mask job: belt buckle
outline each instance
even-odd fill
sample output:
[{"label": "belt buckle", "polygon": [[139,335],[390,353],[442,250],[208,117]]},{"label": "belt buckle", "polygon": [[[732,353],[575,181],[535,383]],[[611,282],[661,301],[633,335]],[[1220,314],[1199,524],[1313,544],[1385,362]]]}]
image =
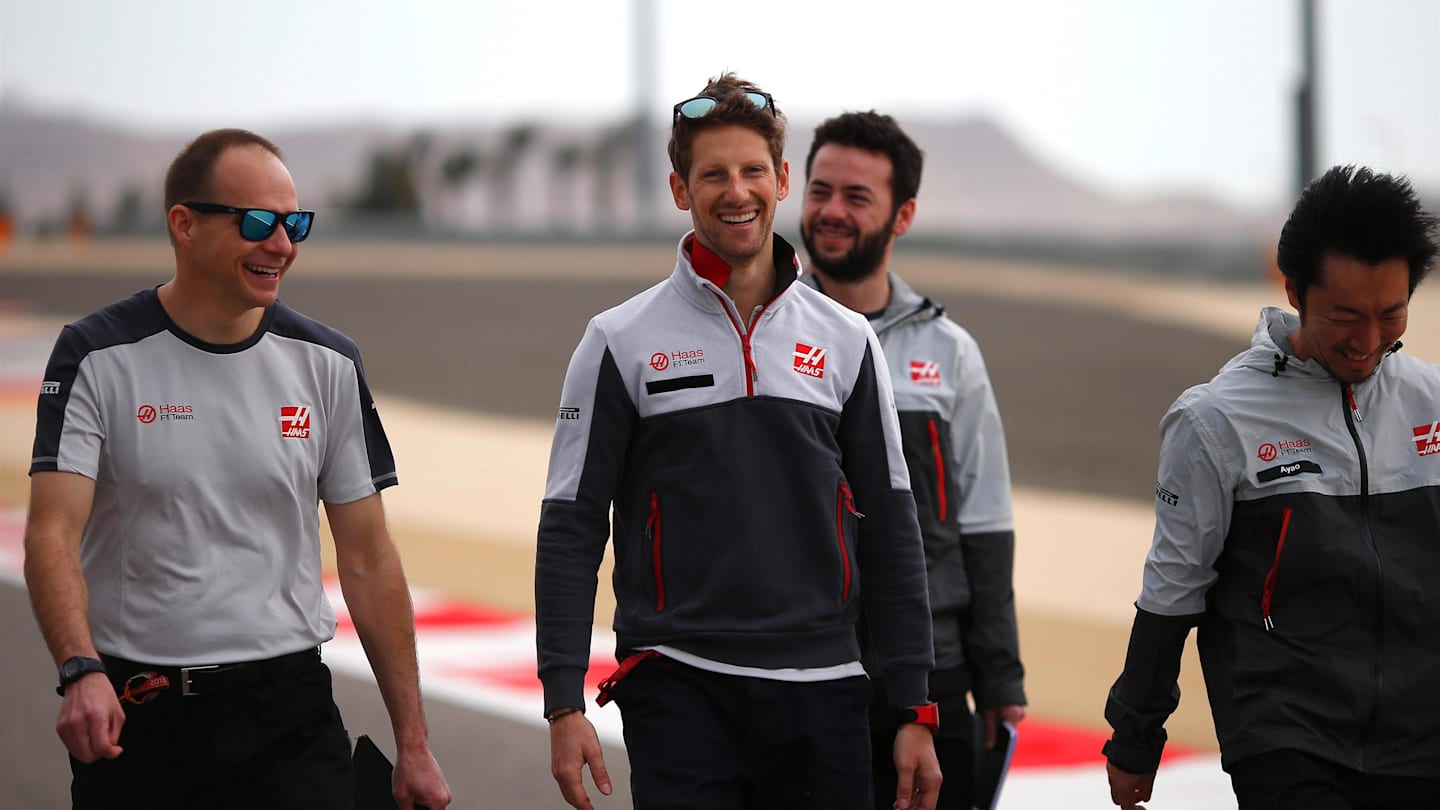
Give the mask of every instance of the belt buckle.
[{"label": "belt buckle", "polygon": [[181,667],[179,670],[179,678],[181,685],[183,696],[198,696],[204,693],[196,691],[192,688],[191,677],[192,673],[199,672],[212,671],[221,669],[220,665],[208,665],[204,666]]}]

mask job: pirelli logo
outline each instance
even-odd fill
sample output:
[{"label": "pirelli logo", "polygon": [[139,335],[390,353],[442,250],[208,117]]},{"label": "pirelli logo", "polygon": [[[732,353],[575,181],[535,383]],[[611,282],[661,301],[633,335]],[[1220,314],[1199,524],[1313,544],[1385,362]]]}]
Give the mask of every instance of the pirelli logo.
[{"label": "pirelli logo", "polygon": [[1417,453],[1422,457],[1434,454],[1440,453],[1440,419],[1430,424],[1414,427],[1413,432]]}]

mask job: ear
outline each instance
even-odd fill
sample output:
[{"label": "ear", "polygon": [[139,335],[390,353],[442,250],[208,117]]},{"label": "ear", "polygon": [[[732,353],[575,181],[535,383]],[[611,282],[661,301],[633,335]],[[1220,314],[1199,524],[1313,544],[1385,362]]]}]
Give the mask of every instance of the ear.
[{"label": "ear", "polygon": [[669,183],[675,205],[680,211],[688,211],[690,208],[685,180],[679,176],[676,172],[672,171],[669,176]]},{"label": "ear", "polygon": [[789,166],[788,161],[782,159],[777,174],[777,201],[785,200],[788,195],[790,187],[789,178]]},{"label": "ear", "polygon": [[172,239],[176,245],[182,245],[189,246],[193,242],[192,232],[197,222],[190,209],[178,204],[171,207],[167,213],[167,226]]},{"label": "ear", "polygon": [[912,197],[901,205],[896,213],[894,225],[892,230],[895,236],[899,236],[905,234],[913,224],[916,211],[916,200]]},{"label": "ear", "polygon": [[1301,312],[1302,308],[1297,289],[1293,280],[1287,277],[1284,282],[1284,286],[1290,305],[1297,313]]}]

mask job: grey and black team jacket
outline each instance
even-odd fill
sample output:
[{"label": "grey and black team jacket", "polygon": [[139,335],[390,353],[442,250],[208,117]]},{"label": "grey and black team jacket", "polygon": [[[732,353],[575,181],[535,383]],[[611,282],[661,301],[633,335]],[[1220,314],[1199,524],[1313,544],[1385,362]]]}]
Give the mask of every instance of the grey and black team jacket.
[{"label": "grey and black team jacket", "polygon": [[662,644],[727,664],[771,669],[828,667],[860,660],[854,625],[862,586],[873,625],[881,627],[883,675],[897,707],[925,702],[932,657],[923,552],[882,351],[866,320],[795,280],[800,269],[793,248],[775,236],[776,294],[754,316],[750,328],[721,288],[730,269],[687,235],[670,278],[591,320],[567,371],[554,437],[538,535],[536,583],[538,664],[548,708],[582,704],[582,679],[588,665],[597,572],[608,534],[614,538],[617,653]]},{"label": "grey and black team jacket", "polygon": [[1440,774],[1440,367],[1392,351],[1369,379],[1349,386],[1336,381],[1316,360],[1298,361],[1287,338],[1299,326],[1295,316],[1270,308],[1264,310],[1250,349],[1230,361],[1211,382],[1183,393],[1164,418],[1156,526],[1124,672],[1112,690],[1105,714],[1116,731],[1105,751],[1114,764],[1129,772],[1153,772],[1164,741],[1163,723],[1177,703],[1179,656],[1190,625],[1199,624],[1199,649],[1224,765],[1281,748],[1297,749],[1364,773],[1417,776]]},{"label": "grey and black team jacket", "polygon": [[[1025,704],[1013,591],[1014,528],[1009,467],[1003,426],[980,348],[970,333],[945,316],[943,307],[921,296],[891,273],[889,304],[871,321],[885,353],[925,549],[937,671],[962,668],[968,672],[977,707]],[[818,289],[823,288],[817,276],[807,273],[805,280]]]}]

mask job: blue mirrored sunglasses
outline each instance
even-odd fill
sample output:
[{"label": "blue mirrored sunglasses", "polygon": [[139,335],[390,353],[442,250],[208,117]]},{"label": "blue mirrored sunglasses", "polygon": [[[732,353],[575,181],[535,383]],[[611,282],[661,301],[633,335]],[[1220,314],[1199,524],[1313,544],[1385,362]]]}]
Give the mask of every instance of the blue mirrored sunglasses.
[{"label": "blue mirrored sunglasses", "polygon": [[301,210],[285,213],[266,209],[250,208],[240,208],[207,202],[182,202],[183,206],[202,213],[224,213],[240,215],[239,230],[242,237],[249,241],[259,242],[267,240],[282,223],[286,234],[292,244],[304,241],[309,235],[315,214],[313,211]]},{"label": "blue mirrored sunglasses", "polygon": [[[709,96],[698,96],[674,105],[674,119],[677,120],[681,117],[693,120],[703,118],[716,108],[720,103],[719,99]],[[771,95],[762,91],[743,92],[743,96],[758,108],[769,110],[771,114],[775,116],[775,109]]]}]

